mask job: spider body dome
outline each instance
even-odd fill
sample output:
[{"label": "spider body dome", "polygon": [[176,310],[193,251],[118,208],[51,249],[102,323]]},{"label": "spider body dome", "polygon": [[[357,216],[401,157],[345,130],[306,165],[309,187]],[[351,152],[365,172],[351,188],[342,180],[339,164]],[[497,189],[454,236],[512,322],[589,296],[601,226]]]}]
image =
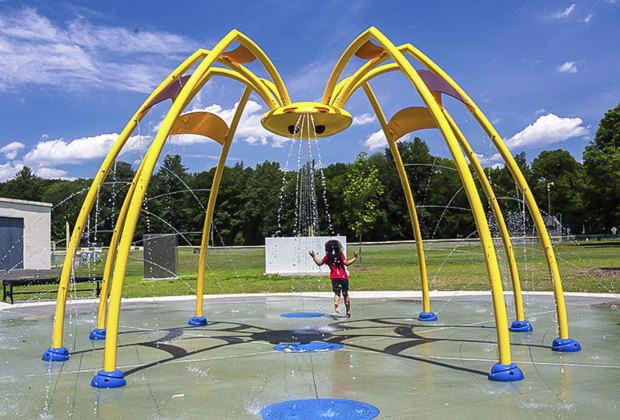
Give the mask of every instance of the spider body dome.
[{"label": "spider body dome", "polygon": [[[344,130],[350,126],[352,122],[352,117],[346,110],[328,105],[318,102],[296,102],[271,110],[264,115],[261,121],[264,128],[271,132],[285,137],[309,139],[327,137],[338,133]],[[313,118],[306,118],[309,116]]]}]

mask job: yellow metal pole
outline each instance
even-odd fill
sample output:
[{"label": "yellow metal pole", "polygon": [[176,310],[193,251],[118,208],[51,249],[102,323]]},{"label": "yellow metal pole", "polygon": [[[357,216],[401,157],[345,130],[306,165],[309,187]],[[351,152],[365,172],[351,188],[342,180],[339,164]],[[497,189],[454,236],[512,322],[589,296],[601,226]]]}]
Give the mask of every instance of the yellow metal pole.
[{"label": "yellow metal pole", "polygon": [[[390,63],[374,68],[370,69],[365,73],[358,78],[355,78],[354,83],[351,83],[351,87],[346,88],[346,93],[344,85],[338,94],[337,101],[342,105],[340,106],[344,106],[353,93],[358,89],[365,83],[369,82],[373,78],[392,71],[399,71],[401,70],[400,66],[396,63]],[[354,78],[350,78],[351,81]]]},{"label": "yellow metal pole", "polygon": [[[129,136],[135,129],[136,125],[146,114],[147,106],[153,98],[190,68],[199,59],[210,52],[200,48],[176,68],[153,92],[144,102],[124,129],[106,158],[93,182],[85,200],[74,229],[73,240],[67,239],[67,251],[62,271],[57,299],[56,313],[54,327],[52,347],[44,353],[43,358],[47,360],[66,360],[69,356],[68,350],[62,346],[62,339],[67,292],[70,279],[74,256],[81,236],[81,231],[96,199],[96,192],[100,185],[105,179],[109,170]],[[225,63],[236,67],[246,78],[240,77],[237,73],[222,69],[216,69],[219,74],[237,79],[247,84],[252,83],[258,93],[268,105],[274,106],[274,98],[269,89],[270,85],[264,80],[262,84],[255,75],[242,66],[231,63]],[[106,265],[102,287],[101,296],[106,300],[109,287],[110,270],[113,263],[115,248],[111,257],[106,260]],[[105,313],[105,302],[100,301],[97,330],[104,331]],[[103,339],[102,332],[90,337],[97,339]]]},{"label": "yellow metal pole", "polygon": [[98,312],[97,325],[96,329],[91,333],[90,338],[96,340],[105,339],[105,325],[107,301],[109,295],[112,272],[113,267],[121,231],[122,232],[129,207],[132,198],[145,161],[142,161],[134,176],[126,195],[113,230],[113,234],[110,242],[103,273],[102,284],[100,294],[100,299]]},{"label": "yellow metal pole", "polygon": [[74,226],[70,241],[67,245],[67,249],[60,278],[56,304],[52,341],[52,346],[43,353],[43,360],[60,361],[69,359],[69,352],[63,345],[63,332],[67,293],[73,267],[74,256],[82,235],[82,231],[88,217],[96,199],[97,192],[107,176],[109,169],[124,146],[127,140],[145,114],[145,108],[151,100],[172,83],[198,60],[203,55],[203,50],[198,50],[189,57],[174,70],[153,92],[144,102],[127,124],[112,147],[101,166],[94,179],[84,201]]},{"label": "yellow metal pole", "polygon": [[362,80],[367,73],[389,58],[389,54],[384,54],[377,58],[372,60],[371,60],[366,63],[351,76],[343,81],[344,83],[340,89],[338,89],[339,85],[337,85],[332,96],[332,102],[334,106],[343,107],[350,96],[355,89],[354,87]]},{"label": "yellow metal pole", "polygon": [[370,40],[370,32],[371,28],[365,31],[356,38],[347,48],[341,56],[332,71],[328,79],[321,102],[328,104],[332,103],[334,92],[339,78],[348,63],[356,51],[366,42]]},{"label": "yellow metal pole", "polygon": [[449,84],[465,99],[468,108],[489,136],[505,162],[523,196],[540,238],[553,286],[556,305],[559,337],[553,342],[552,349],[560,351],[579,351],[581,348],[579,343],[569,337],[567,316],[560,274],[552,245],[545,224],[533,195],[521,171],[509,150],[503,142],[500,136],[484,114],[462,88],[447,74],[437,65],[414,46],[407,44],[407,52],[436,74],[442,78]]},{"label": "yellow metal pole", "polygon": [[196,298],[196,315],[188,321],[189,325],[195,326],[206,325],[207,321],[203,314],[204,283],[209,235],[221,179],[228,154],[235,133],[246,104],[252,91],[248,86],[244,91],[240,99],[224,143],[222,148],[212,183],[206,211],[203,229],[199,259]]},{"label": "yellow metal pole", "polygon": [[[352,94],[361,86],[368,83],[369,80],[385,73],[401,69],[397,63],[393,63],[377,67],[370,67],[364,71],[360,70],[353,76],[345,80],[338,85],[339,89],[335,96],[340,105],[344,105]],[[496,215],[508,257],[515,296],[515,302],[518,325],[514,323],[515,329],[522,328],[526,330],[531,330],[531,325],[524,320],[521,289],[513,249],[507,231],[503,217],[500,219]],[[487,187],[485,191],[490,198],[489,191],[495,196],[486,177],[477,160],[476,161],[478,168],[474,167],[480,179],[484,178],[487,182]],[[457,139],[468,155],[476,158],[468,144],[466,146],[461,142],[461,138],[457,135]],[[500,210],[496,198],[488,199],[493,203],[491,208],[497,208],[493,211]],[[508,243],[503,239],[508,237]],[[468,146],[470,151],[467,151]]]},{"label": "yellow metal pole", "polygon": [[[97,327],[90,333],[90,338],[94,340],[101,340],[105,339],[105,328],[107,301],[109,294],[113,266],[121,231],[122,232],[130,202],[134,192],[144,164],[144,159],[135,175],[128,191],[117,220],[111,240],[103,274],[102,286],[99,305]],[[216,75],[233,79],[252,87],[263,99],[268,104],[274,101],[273,96],[267,91],[265,87],[254,74],[246,69],[242,74],[232,70],[212,67],[205,74],[202,79],[196,86],[192,95],[193,96],[201,89],[211,75]]]},{"label": "yellow metal pole", "polygon": [[271,89],[272,84],[264,79],[260,79],[252,72],[243,66],[232,62],[226,63],[232,70],[222,68],[212,67],[210,70],[213,74],[237,80],[253,88],[270,108],[274,109],[281,105],[282,100],[278,95],[278,91]]},{"label": "yellow metal pole", "polygon": [[203,60],[192,74],[167,113],[146,157],[139,181],[131,201],[120,243],[114,271],[110,296],[108,318],[106,324],[106,335],[103,370],[94,377],[90,384],[96,387],[109,387],[109,381],[111,377],[118,379],[120,387],[125,384],[122,373],[116,370],[117,337],[123,284],[130,250],[141,206],[156,163],[168,135],[174,122],[192,98],[191,94],[195,94],[194,87],[200,83],[203,77],[225,49],[236,40],[239,32],[234,30],[228,33]]},{"label": "yellow metal pole", "polygon": [[281,99],[282,105],[287,105],[291,103],[290,98],[283,80],[275,67],[268,57],[257,44],[253,42],[250,38],[239,32],[236,32],[237,37],[236,41],[245,46],[261,63],[272,79],[272,80],[275,85]]},{"label": "yellow metal pole", "polygon": [[[516,316],[518,324],[513,323],[515,330],[531,330],[531,325],[524,320],[522,297],[520,282],[512,245],[503,217],[493,191],[483,170],[466,140],[452,119],[447,115],[447,111],[442,108],[451,126],[456,129],[455,134],[457,140],[470,159],[481,182],[491,205],[497,220],[509,263],[514,293]],[[338,85],[335,95],[335,99],[341,106],[345,104],[351,95],[361,86],[367,85],[369,80],[382,74],[392,71],[401,69],[397,63],[392,63],[378,67],[372,67],[370,66],[366,69],[361,69],[353,76],[345,80]]]},{"label": "yellow metal pole", "polygon": [[497,371],[495,365],[489,378],[496,379],[495,373],[510,370],[511,380],[518,380],[523,378],[522,373],[518,367],[511,362],[507,317],[500,274],[495,250],[483,207],[470,171],[454,135],[439,106],[426,85],[411,64],[397,48],[380,32],[375,28],[370,28],[368,31],[375,40],[388,52],[395,62],[399,64],[405,75],[416,89],[431,112],[435,119],[452,155],[465,189],[479,234],[491,285],[498,343],[499,355],[499,366]]},{"label": "yellow metal pole", "polygon": [[108,171],[131,133],[135,128],[137,124],[137,119],[132,119],[121,133],[102,165],[94,179],[85,199],[77,219],[74,226],[61,273],[56,305],[56,311],[54,324],[52,348],[47,350],[42,357],[45,359],[47,354],[52,349],[64,349],[62,345],[65,309],[68,290],[73,267],[73,259],[80,242],[83,228],[86,224],[88,216],[96,199],[98,189],[107,176]]},{"label": "yellow metal pole", "polygon": [[418,259],[422,290],[423,311],[420,315],[420,320],[429,321],[437,320],[437,315],[430,310],[430,300],[426,262],[421,231],[418,217],[411,189],[402,160],[400,153],[389,129],[388,124],[382,109],[376,97],[369,84],[365,82],[362,86],[380,123],[390,148],[405,196],[410,217],[415,240]]},{"label": "yellow metal pole", "polygon": [[[454,120],[445,108],[442,108],[445,117],[456,136],[456,138],[469,160],[478,178],[490,205],[496,220],[507,258],[511,275],[515,305],[516,316],[516,320],[521,323],[525,322],[521,289],[519,275],[516,263],[514,251],[508,229],[500,207],[491,185],[482,167],[470,145],[460,129]],[[531,325],[528,330],[531,331]]]}]

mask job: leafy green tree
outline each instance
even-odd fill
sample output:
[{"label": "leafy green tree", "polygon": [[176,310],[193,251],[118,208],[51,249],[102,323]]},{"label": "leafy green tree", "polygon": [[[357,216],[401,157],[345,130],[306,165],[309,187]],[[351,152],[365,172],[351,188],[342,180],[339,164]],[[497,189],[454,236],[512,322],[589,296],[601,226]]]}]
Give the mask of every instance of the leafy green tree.
[{"label": "leafy green tree", "polygon": [[[341,163],[335,163],[324,168],[324,175],[326,179],[326,186],[327,188],[326,197],[329,207],[330,218],[332,223],[333,230],[336,235],[346,235],[349,231],[349,227],[343,215],[346,208],[346,205],[342,197],[347,184],[347,175],[349,164]],[[320,220],[321,226],[327,226],[326,212],[319,215],[323,215]]]},{"label": "leafy green tree", "polygon": [[[142,217],[142,223],[148,220],[148,233],[184,233],[201,230],[202,226],[198,227],[192,224],[196,212],[202,211],[200,205],[195,199],[189,186],[192,181],[192,175],[182,163],[181,155],[165,155],[159,170],[154,176],[149,188],[143,208],[147,214]],[[184,238],[179,238],[180,243]]]},{"label": "leafy green tree", "polygon": [[548,199],[551,200],[552,208],[551,215],[561,214],[563,224],[571,226],[573,231],[581,226],[584,208],[583,201],[584,172],[581,164],[568,152],[564,150],[544,150],[531,162],[532,178],[536,181],[531,186],[541,209],[548,213]]},{"label": "leafy green tree", "polygon": [[[428,182],[432,177],[432,171],[435,157],[431,155],[428,147],[422,139],[416,137],[411,141],[398,141],[397,147],[401,156],[417,208],[418,218],[423,231],[423,236],[428,237],[430,233],[428,220],[431,215],[426,207],[423,207],[428,197]],[[390,149],[386,148],[384,152],[386,165],[378,167],[380,171],[380,176],[384,183],[386,192],[385,196],[386,200],[381,206],[386,210],[386,217],[385,224],[389,227],[385,237],[392,239],[412,239],[411,223],[403,190]]]},{"label": "leafy green tree", "polygon": [[46,187],[53,181],[44,179],[34,174],[30,168],[25,165],[12,179],[4,183],[3,187],[0,192],[3,197],[10,198],[33,201],[41,201]]},{"label": "leafy green tree", "polygon": [[66,222],[70,224],[71,230],[80,210],[88,188],[88,182],[84,180],[76,180],[72,181],[60,180],[53,180],[43,194],[40,200],[53,204],[51,215],[51,234],[52,240],[59,243],[58,245],[62,247],[66,246]]},{"label": "leafy green tree", "polygon": [[620,226],[620,102],[616,107],[606,112],[600,123],[595,137],[585,149],[583,159],[586,176],[585,201],[587,210],[586,214],[589,221],[595,228],[595,232],[609,232],[612,226]]},{"label": "leafy green tree", "polygon": [[217,230],[214,240],[217,245],[228,244],[232,243],[237,233],[242,231],[243,227],[240,215],[244,204],[240,198],[244,191],[247,185],[247,180],[252,177],[253,169],[244,167],[243,162],[239,162],[232,166],[227,166],[224,168],[215,210],[214,215],[214,224]]},{"label": "leafy green tree", "polygon": [[276,229],[277,213],[279,205],[279,193],[282,183],[282,174],[279,163],[266,161],[256,166],[247,182],[243,192],[239,198],[242,204],[242,209],[240,215],[243,228],[241,230],[242,236],[235,235],[235,239],[238,243],[243,240],[246,244],[264,244],[264,237],[273,235]]},{"label": "leafy green tree", "polygon": [[[519,212],[522,207],[522,196],[507,166],[498,166],[485,169],[486,172],[496,196],[500,203],[502,210],[506,215],[510,212]],[[536,183],[533,179],[530,167],[527,163],[525,151],[514,155],[515,162],[520,169],[527,183],[531,188]]]},{"label": "leafy green tree", "polygon": [[346,209],[344,215],[351,230],[358,233],[359,241],[361,245],[363,227],[374,223],[380,212],[380,198],[384,191],[384,187],[378,175],[378,170],[369,160],[366,153],[361,152],[352,164],[347,175],[347,184],[343,193],[343,197],[346,205]]}]

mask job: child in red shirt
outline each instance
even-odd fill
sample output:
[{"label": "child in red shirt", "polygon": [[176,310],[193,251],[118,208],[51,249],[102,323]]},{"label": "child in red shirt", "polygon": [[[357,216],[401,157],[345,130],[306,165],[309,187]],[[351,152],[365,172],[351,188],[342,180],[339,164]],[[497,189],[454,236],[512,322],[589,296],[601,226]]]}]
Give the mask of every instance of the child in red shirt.
[{"label": "child in red shirt", "polygon": [[348,292],[349,288],[348,275],[345,267],[350,265],[358,259],[358,253],[354,251],[354,257],[348,261],[343,252],[342,246],[338,240],[331,240],[325,243],[325,255],[322,260],[318,259],[314,251],[310,251],[309,254],[313,259],[317,266],[328,265],[330,269],[330,277],[334,294],[335,292],[334,301],[335,312],[340,314],[339,303],[341,293],[344,297],[347,318],[351,317],[350,301]]}]

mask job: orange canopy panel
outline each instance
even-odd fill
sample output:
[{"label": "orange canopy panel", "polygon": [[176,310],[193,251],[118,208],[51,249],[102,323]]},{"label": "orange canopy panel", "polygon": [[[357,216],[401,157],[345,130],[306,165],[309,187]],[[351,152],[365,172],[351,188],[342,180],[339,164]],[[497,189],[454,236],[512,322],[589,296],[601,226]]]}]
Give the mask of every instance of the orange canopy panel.
[{"label": "orange canopy panel", "polygon": [[222,56],[230,59],[231,60],[240,64],[247,64],[253,62],[256,58],[252,52],[249,49],[242,45],[240,45],[233,50],[222,53]]},{"label": "orange canopy panel", "polygon": [[366,41],[355,53],[355,57],[356,56],[363,59],[373,59],[379,56],[385,52],[384,48],[376,45],[370,41]]},{"label": "orange canopy panel", "polygon": [[196,134],[208,137],[223,145],[227,134],[228,134],[229,128],[225,121],[215,114],[203,111],[193,112],[182,115],[177,118],[172,127],[170,134]]},{"label": "orange canopy panel", "polygon": [[408,107],[397,112],[390,120],[388,124],[389,130],[393,136],[393,140],[396,141],[408,133],[419,130],[424,129],[439,128],[429,109],[424,107]]}]

